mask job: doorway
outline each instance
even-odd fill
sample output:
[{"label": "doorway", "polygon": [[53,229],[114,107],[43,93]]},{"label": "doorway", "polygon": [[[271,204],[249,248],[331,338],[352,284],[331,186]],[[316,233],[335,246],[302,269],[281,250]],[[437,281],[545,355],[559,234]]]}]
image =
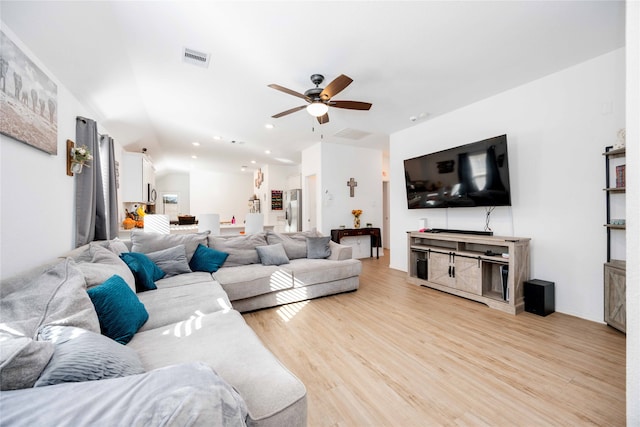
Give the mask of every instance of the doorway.
[{"label": "doorway", "polygon": [[317,203],[316,199],[317,191],[317,179],[315,173],[314,175],[305,176],[305,184],[302,195],[303,209],[303,218],[306,218],[303,222],[303,231],[313,230],[317,228]]}]

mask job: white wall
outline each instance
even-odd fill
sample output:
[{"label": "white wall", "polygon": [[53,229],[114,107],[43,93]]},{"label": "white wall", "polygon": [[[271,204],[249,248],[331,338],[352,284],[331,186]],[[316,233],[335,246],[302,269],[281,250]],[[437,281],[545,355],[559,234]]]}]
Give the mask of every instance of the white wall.
[{"label": "white wall", "polygon": [[197,216],[208,213],[219,213],[221,221],[230,221],[234,215],[238,224],[243,224],[248,209],[248,200],[253,194],[253,180],[251,175],[245,174],[233,174],[193,170],[190,174],[190,214]]},{"label": "white wall", "polygon": [[[310,201],[305,199],[305,195],[314,193],[306,187],[307,181],[305,177],[316,175],[315,204],[317,229],[324,235],[330,234],[330,230],[343,225],[348,228],[353,227],[354,218],[350,211],[360,208],[363,212],[360,218],[362,228],[367,223],[372,223],[374,227],[383,227],[382,182],[383,160],[382,152],[379,150],[321,142],[303,151],[302,155],[303,197],[303,215],[305,219],[309,217]],[[352,245],[354,249],[354,257],[369,257],[370,239],[367,237],[346,239],[343,243]],[[354,197],[350,197],[350,192],[347,183],[352,177],[358,183],[354,190]]]},{"label": "white wall", "polygon": [[[156,214],[165,214],[164,209],[162,196],[165,194],[178,194],[178,204],[177,209],[179,214],[191,214],[190,189],[190,177],[189,173],[170,173],[162,176],[157,176],[155,185],[157,194],[156,209]],[[172,217],[171,220],[178,220]]]},{"label": "white wall", "polygon": [[275,225],[274,231],[284,232],[285,224],[285,205],[282,210],[276,211],[271,209],[271,190],[285,191],[290,189],[301,188],[300,183],[300,166],[262,165],[261,170],[264,177],[264,181],[258,189],[255,185],[255,180],[258,173],[254,173],[253,193],[261,200],[261,212],[264,216],[264,221],[265,225]]},{"label": "white wall", "polygon": [[[2,23],[2,29],[31,60],[57,84],[58,95],[57,104],[58,136],[57,155],[50,155],[7,136],[0,134],[0,277],[6,278],[58,256],[74,246],[75,203],[75,178],[66,175],[66,139],[75,140],[76,115],[95,118],[90,110],[79,103],[61,83],[15,35],[6,25]],[[116,160],[121,157],[121,147],[116,145]]]},{"label": "white wall", "polygon": [[617,130],[625,126],[624,48],[610,53],[431,120],[392,135],[390,146],[391,192],[391,267],[407,271],[406,231],[417,229],[418,218],[427,217],[429,227],[483,230],[485,218],[485,208],[427,209],[409,211],[406,207],[403,160],[412,157],[507,133],[513,207],[498,208],[492,213],[491,227],[497,235],[513,235],[531,238],[531,277],[553,281],[556,285],[556,310],[599,322],[603,322],[603,263],[606,259],[605,209],[603,192],[604,180],[604,147],[615,142]]},{"label": "white wall", "polygon": [[627,232],[629,236],[627,250],[627,277],[626,281],[627,291],[626,298],[627,320],[627,391],[626,395],[627,407],[627,426],[640,426],[640,357],[640,282],[640,214],[640,139],[640,2],[629,0],[626,4],[626,89],[627,95],[626,99],[627,161]]}]

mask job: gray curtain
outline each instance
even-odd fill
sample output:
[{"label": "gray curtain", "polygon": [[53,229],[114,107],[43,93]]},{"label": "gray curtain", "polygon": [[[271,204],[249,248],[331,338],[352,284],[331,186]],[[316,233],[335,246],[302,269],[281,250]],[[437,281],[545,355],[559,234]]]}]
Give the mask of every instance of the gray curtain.
[{"label": "gray curtain", "polygon": [[100,143],[104,149],[103,153],[107,152],[108,182],[106,200],[107,204],[106,208],[108,221],[108,239],[113,239],[117,237],[119,225],[118,216],[117,190],[116,181],[114,139],[107,135],[100,135]]},{"label": "gray curtain", "polygon": [[107,239],[107,225],[105,211],[104,195],[101,170],[100,151],[96,121],[81,117],[76,117],[76,146],[86,145],[94,157],[89,168],[85,167],[81,174],[75,174],[76,186],[75,208],[76,214],[76,231],[75,244],[77,248],[94,240],[102,240]]}]

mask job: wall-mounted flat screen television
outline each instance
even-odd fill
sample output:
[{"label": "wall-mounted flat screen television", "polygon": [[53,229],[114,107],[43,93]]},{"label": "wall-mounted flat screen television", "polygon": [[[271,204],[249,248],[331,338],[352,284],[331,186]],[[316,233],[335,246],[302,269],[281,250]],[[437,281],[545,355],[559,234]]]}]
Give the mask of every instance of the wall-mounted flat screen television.
[{"label": "wall-mounted flat screen television", "polygon": [[488,206],[511,206],[511,197],[506,134],[496,137],[441,151],[409,159],[404,160],[407,201],[409,209]]}]

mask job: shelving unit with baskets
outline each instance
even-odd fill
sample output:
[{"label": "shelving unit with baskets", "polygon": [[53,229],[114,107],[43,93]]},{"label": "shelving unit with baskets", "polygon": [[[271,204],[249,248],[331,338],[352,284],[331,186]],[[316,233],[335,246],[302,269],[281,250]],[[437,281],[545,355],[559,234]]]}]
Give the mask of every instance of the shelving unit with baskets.
[{"label": "shelving unit with baskets", "polygon": [[604,319],[607,324],[621,331],[626,333],[626,263],[623,252],[625,240],[626,221],[624,217],[626,182],[625,174],[626,168],[625,162],[626,154],[625,148],[614,148],[610,146],[605,148],[603,155],[605,159],[605,180],[606,220],[605,224],[607,236],[607,259],[604,265]]}]

